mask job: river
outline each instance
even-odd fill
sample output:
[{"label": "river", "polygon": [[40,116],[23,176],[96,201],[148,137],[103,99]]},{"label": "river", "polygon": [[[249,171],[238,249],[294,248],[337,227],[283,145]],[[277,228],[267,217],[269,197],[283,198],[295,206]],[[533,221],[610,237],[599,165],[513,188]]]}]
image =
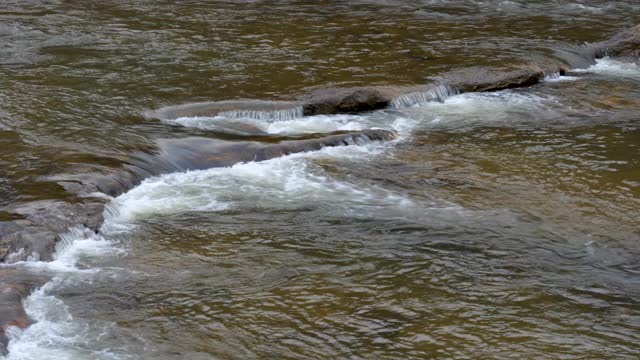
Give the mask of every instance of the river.
[{"label": "river", "polygon": [[638,359],[640,351],[640,65],[607,58],[560,76],[550,74],[543,82],[530,87],[486,93],[449,94],[443,101],[423,101],[360,114],[300,116],[294,112],[270,116],[186,117],[162,121],[148,118],[144,113],[170,105],[236,99],[287,100],[322,86],[423,85],[439,73],[474,66],[501,66],[536,58],[556,56],[572,46],[604,40],[613,32],[640,24],[640,4],[636,1],[361,0],[349,1],[77,1],[5,0],[0,11],[0,222],[17,219],[10,206],[44,200],[79,201],[55,181],[57,176],[89,169],[107,174],[128,160],[129,154],[154,146],[158,140],[202,136],[238,141],[242,139],[229,124],[242,122],[276,137],[378,128],[396,131],[399,139],[328,148],[233,166],[154,175],[116,198],[101,194],[107,204],[100,235],[75,227],[64,234],[52,261],[29,260],[2,266],[18,278],[45,276],[48,280],[23,301],[32,324],[24,330],[10,329],[7,359],[506,359]]}]

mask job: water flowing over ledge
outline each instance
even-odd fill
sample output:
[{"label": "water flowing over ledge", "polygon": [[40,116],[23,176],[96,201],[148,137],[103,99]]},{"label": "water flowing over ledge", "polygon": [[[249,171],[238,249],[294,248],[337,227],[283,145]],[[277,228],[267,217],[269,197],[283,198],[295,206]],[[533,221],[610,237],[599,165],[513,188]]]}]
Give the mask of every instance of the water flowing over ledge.
[{"label": "water flowing over ledge", "polygon": [[303,110],[301,105],[296,102],[257,100],[232,100],[230,101],[206,102],[179,105],[166,107],[156,110],[146,112],[144,115],[149,118],[156,118],[162,120],[173,120],[178,118],[191,117],[201,117],[205,116],[209,117],[218,116],[230,119],[239,119],[244,118],[260,120],[288,120],[303,116]]},{"label": "water flowing over ledge", "polygon": [[303,110],[302,106],[293,108],[267,111],[255,110],[238,110],[221,112],[217,116],[228,119],[247,119],[269,121],[281,121],[297,119],[303,117]]},{"label": "water flowing over ledge", "polygon": [[452,96],[456,95],[460,93],[456,88],[446,85],[441,85],[422,91],[414,92],[401,95],[392,100],[391,105],[396,108],[410,107],[412,106],[419,105],[434,101],[441,102]]},{"label": "water flowing over ledge", "polygon": [[293,101],[244,100],[189,104],[169,107],[146,113],[147,118],[174,119],[182,117],[211,116],[218,116],[230,119],[248,119],[282,121],[295,119],[304,116],[336,114],[354,114],[382,109],[390,106],[395,108],[414,105],[432,101],[442,101],[452,95],[469,92],[489,92],[507,89],[530,86],[562,76],[573,67],[584,68],[594,65],[597,58],[614,57],[633,62],[640,56],[640,25],[615,34],[610,40],[581,46],[567,46],[566,51],[558,53],[559,59],[547,58],[524,63],[501,67],[472,67],[450,71],[433,78],[434,83],[428,85],[399,87],[391,86],[340,88],[321,88],[304,95]]},{"label": "water flowing over ledge", "polygon": [[547,60],[513,65],[505,67],[473,67],[449,71],[432,78],[432,84],[417,86],[383,86],[340,88],[323,88],[312,91],[291,102],[276,102],[261,100],[233,101],[187,104],[169,107],[146,113],[146,117],[185,123],[204,117],[214,117],[218,120],[245,120],[278,121],[291,120],[310,116],[344,114],[356,114],[383,109],[390,107],[395,108],[408,107],[432,101],[442,101],[453,95],[470,92],[490,92],[530,86],[543,82],[551,74],[563,74],[568,70],[568,66],[560,60]]},{"label": "water flowing over ledge", "polygon": [[[416,87],[398,88],[381,87],[336,89],[324,89],[311,93],[297,101],[290,102],[252,101],[234,101],[215,103],[192,104],[158,110],[147,116],[171,119],[199,116],[217,116],[230,119],[245,119],[280,122],[298,119],[304,116],[328,114],[353,114],[392,107],[405,107],[427,102],[442,101],[459,92],[485,92],[529,86],[550,78],[549,74],[563,74],[567,71],[565,63],[557,62],[552,64],[526,64],[516,69],[498,68],[473,68],[450,72],[440,76],[437,82],[446,84],[429,91],[416,91]],[[292,142],[283,147],[267,147],[242,155],[239,159],[232,157],[225,159],[218,158],[219,153],[209,153],[205,158],[191,159],[194,163],[201,163],[204,168],[221,163],[229,166],[237,162],[253,164],[253,160],[259,161],[330,146],[349,146],[376,140],[376,136],[368,132],[357,136],[350,135],[306,143]],[[91,226],[89,230],[79,227],[65,233],[49,229],[47,235],[49,243],[56,243],[57,251],[51,264],[65,264],[58,269],[73,269],[75,265],[74,249],[81,249],[84,241],[92,248],[103,241]],[[637,48],[619,47],[610,41],[604,44],[602,54],[626,56],[637,56]],[[24,328],[28,324],[21,318],[3,322],[1,331],[10,333],[12,337],[20,337],[16,326]],[[40,260],[41,253],[19,249],[15,260]],[[122,216],[133,219],[137,214],[133,211],[109,209],[106,217]],[[200,206],[204,209],[224,209],[226,205],[218,200]],[[74,209],[68,219],[64,219],[60,224],[80,224]],[[603,61],[598,63],[592,71],[608,72],[612,67]],[[24,295],[11,293],[11,299],[18,309]],[[618,38],[627,39],[637,32],[637,27]],[[202,149],[200,142],[196,141],[197,146],[186,145],[185,149]],[[31,314],[32,318],[46,324],[46,318]],[[378,139],[389,140],[393,135],[378,135]],[[42,292],[34,292],[33,297],[43,297]],[[121,189],[135,183],[119,184]],[[144,184],[151,186],[155,183],[151,180]],[[43,221],[40,215],[32,217]],[[3,233],[3,243],[8,237]],[[43,249],[42,255],[49,250]],[[111,226],[106,221],[104,226]],[[54,232],[54,238],[49,237]]]}]

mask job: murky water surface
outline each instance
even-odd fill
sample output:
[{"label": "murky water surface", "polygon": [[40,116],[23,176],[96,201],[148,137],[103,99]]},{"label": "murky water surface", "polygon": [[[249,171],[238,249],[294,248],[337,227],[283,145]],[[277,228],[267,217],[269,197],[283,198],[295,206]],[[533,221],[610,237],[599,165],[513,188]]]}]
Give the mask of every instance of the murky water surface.
[{"label": "murky water surface", "polygon": [[[394,143],[341,147],[231,167],[165,175],[149,180],[112,201],[103,238],[80,239],[60,251],[55,262],[22,265],[20,272],[49,274],[54,279],[26,300],[27,313],[38,322],[23,333],[13,333],[8,359],[242,359],[489,358],[636,359],[640,351],[640,67],[606,60],[592,67],[526,89],[452,96],[444,101],[354,116],[323,116],[278,121],[246,120],[271,134],[298,134],[379,127],[398,130],[403,137]],[[101,1],[2,1],[0,13],[0,206],[41,199],[67,199],[70,195],[48,178],[78,167],[109,166],[159,139],[190,135],[211,136],[219,118],[181,119],[183,127],[147,120],[140,115],[146,110],[187,102],[233,99],[290,99],[310,89],[325,85],[423,84],[442,71],[474,65],[507,64],[559,53],[565,46],[604,39],[613,31],[640,23],[640,5],[635,1],[377,1],[282,1]]]}]

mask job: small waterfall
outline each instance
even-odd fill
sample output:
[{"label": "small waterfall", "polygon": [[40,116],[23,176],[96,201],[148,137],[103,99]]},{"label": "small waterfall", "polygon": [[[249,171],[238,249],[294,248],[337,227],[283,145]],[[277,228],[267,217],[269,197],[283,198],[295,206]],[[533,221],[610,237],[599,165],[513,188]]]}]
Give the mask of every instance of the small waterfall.
[{"label": "small waterfall", "polygon": [[558,81],[561,77],[562,76],[560,72],[554,72],[556,73],[546,74],[545,75],[543,81]]},{"label": "small waterfall", "polygon": [[426,89],[426,91],[420,91],[404,94],[394,99],[391,104],[394,108],[400,108],[409,107],[434,101],[441,102],[452,96],[459,94],[459,91],[454,87],[446,85],[439,85],[434,87]]},{"label": "small waterfall", "polygon": [[216,116],[231,119],[250,119],[270,122],[291,120],[303,117],[303,110],[302,106],[294,107],[294,108],[271,110],[237,110],[221,112]]}]

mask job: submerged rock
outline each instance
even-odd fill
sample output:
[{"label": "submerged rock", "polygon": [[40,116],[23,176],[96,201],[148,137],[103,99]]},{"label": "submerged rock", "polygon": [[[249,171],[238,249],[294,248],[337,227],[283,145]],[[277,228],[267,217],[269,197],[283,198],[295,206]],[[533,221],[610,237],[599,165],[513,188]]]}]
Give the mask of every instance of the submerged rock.
[{"label": "submerged rock", "polygon": [[165,140],[159,141],[160,155],[161,161],[170,163],[176,170],[194,170],[229,166],[239,163],[254,161],[262,161],[295,153],[319,150],[325,147],[331,147],[358,144],[374,141],[385,141],[395,139],[398,135],[393,131],[377,129],[334,134],[320,137],[300,140],[289,140],[271,144],[266,144],[262,142],[231,142],[199,137]]}]

